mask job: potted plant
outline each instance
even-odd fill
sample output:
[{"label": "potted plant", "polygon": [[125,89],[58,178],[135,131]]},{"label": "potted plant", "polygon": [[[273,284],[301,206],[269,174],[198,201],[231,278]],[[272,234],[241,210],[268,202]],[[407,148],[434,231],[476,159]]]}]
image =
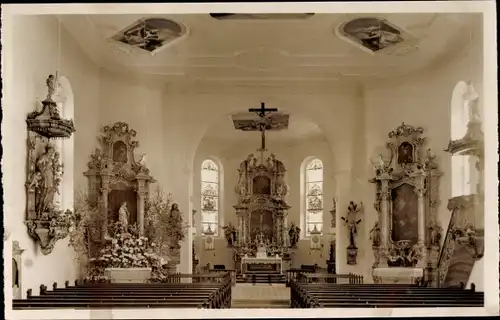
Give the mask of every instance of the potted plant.
[{"label": "potted plant", "polygon": [[97,202],[90,197],[87,192],[80,191],[75,198],[74,205],[74,209],[68,217],[69,223],[69,244],[75,252],[75,258],[81,269],[80,271],[86,280],[93,281],[102,281],[102,275],[96,270],[90,267],[89,262],[90,258],[97,255],[99,248],[99,244],[91,239],[100,239],[100,228],[99,223],[102,219],[102,215]]},{"label": "potted plant", "polygon": [[175,272],[175,268],[179,261],[180,242],[184,239],[189,226],[184,223],[181,212],[180,214],[177,204],[173,203],[171,194],[166,194],[159,188],[156,189],[149,198],[146,204],[145,213],[145,233],[155,244],[155,251],[162,261],[162,268],[171,270],[169,272]]}]

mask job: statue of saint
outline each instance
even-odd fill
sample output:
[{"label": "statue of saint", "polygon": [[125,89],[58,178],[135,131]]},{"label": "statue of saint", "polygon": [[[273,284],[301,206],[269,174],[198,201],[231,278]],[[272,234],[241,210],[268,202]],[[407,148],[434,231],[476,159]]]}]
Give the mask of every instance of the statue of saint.
[{"label": "statue of saint", "polygon": [[119,209],[119,221],[124,228],[127,229],[128,225],[129,216],[129,212],[127,207],[127,203],[125,202],[123,202]]},{"label": "statue of saint", "polygon": [[378,222],[376,222],[374,226],[370,231],[370,240],[372,240],[372,245],[375,246],[379,246],[381,242],[381,233]]},{"label": "statue of saint", "polygon": [[48,145],[45,152],[36,160],[35,168],[37,172],[35,174],[36,180],[36,184],[35,188],[38,187],[36,191],[36,210],[39,215],[49,212],[53,204],[54,195],[58,191],[54,181],[56,166],[56,151],[52,145]]}]

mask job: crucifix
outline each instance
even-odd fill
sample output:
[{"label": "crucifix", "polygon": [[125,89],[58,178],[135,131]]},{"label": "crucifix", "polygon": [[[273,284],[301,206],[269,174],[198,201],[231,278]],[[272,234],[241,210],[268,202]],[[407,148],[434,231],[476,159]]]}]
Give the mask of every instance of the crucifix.
[{"label": "crucifix", "polygon": [[267,114],[278,111],[278,109],[276,108],[266,108],[264,102],[262,102],[260,108],[251,108],[250,107],[249,112],[253,112],[257,114],[261,119],[260,123],[259,124],[259,129],[261,133],[261,148],[256,151],[259,151],[261,155],[261,163],[263,163],[263,155],[264,151],[268,151],[266,150],[265,141],[265,137],[266,123],[265,118]]}]

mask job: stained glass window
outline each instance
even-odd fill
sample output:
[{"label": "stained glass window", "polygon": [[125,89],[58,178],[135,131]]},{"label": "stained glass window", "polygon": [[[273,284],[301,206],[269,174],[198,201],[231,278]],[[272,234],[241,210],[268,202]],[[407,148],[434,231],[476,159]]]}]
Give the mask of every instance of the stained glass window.
[{"label": "stained glass window", "polygon": [[207,159],[202,163],[201,178],[201,222],[202,232],[207,232],[210,228],[217,236],[218,230],[219,196],[219,166],[214,161]]},{"label": "stained glass window", "polygon": [[316,158],[308,162],[305,169],[305,209],[305,235],[309,237],[311,232],[316,227],[317,230],[321,232],[323,228],[323,162]]}]

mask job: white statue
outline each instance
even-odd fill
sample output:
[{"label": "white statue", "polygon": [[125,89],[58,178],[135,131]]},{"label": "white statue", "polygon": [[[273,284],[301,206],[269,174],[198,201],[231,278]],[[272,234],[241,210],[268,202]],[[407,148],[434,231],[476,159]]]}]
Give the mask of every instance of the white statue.
[{"label": "white statue", "polygon": [[142,153],[141,156],[140,160],[138,162],[141,166],[145,167],[146,163],[146,153]]},{"label": "white statue", "polygon": [[123,202],[119,210],[119,221],[125,229],[126,229],[128,225],[129,213],[128,209],[127,208],[127,203],[125,202]]}]

